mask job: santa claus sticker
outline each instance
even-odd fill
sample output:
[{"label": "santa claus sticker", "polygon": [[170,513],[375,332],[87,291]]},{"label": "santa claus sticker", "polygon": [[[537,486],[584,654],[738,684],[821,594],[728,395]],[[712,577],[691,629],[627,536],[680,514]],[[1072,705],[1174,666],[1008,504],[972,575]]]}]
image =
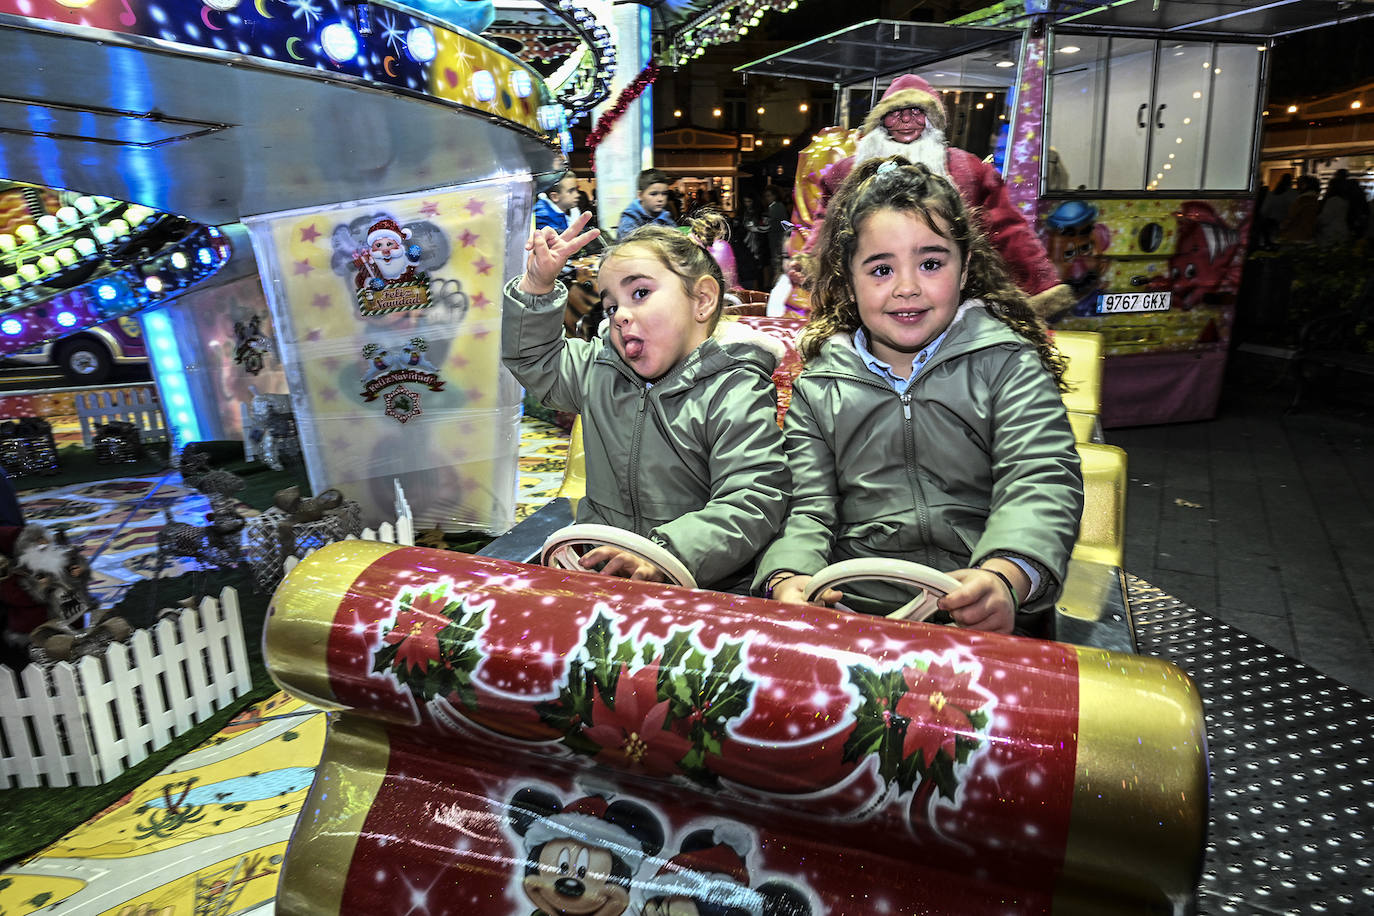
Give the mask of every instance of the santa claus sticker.
[{"label": "santa claus sticker", "polygon": [[417,269],[423,253],[421,246],[411,241],[412,231],[403,227],[392,217],[383,217],[367,228],[366,247],[354,252],[353,263],[357,270],[354,280],[361,316],[370,317],[400,311],[426,308],[431,305],[428,274]]}]

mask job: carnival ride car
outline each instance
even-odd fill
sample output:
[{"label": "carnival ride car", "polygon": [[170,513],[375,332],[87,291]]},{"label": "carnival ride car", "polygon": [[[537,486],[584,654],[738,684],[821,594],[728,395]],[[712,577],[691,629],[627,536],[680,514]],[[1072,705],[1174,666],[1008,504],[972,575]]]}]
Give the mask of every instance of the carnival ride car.
[{"label": "carnival ride car", "polygon": [[[278,907],[293,914],[375,910],[405,888],[432,911],[511,913],[531,904],[546,913],[670,912],[803,914],[818,913],[1041,911],[1185,912],[1196,886],[1206,820],[1206,750],[1196,690],[1174,665],[1132,655],[1120,589],[1075,595],[1078,631],[1099,647],[990,636],[916,623],[953,580],[912,564],[858,573],[915,577],[920,607],[909,620],[883,620],[692,589],[690,575],[651,542],[598,526],[571,525],[568,501],[559,499],[475,557],[354,543],[326,548],[294,571],[275,596],[266,635],[268,665],[283,688],[341,713],[286,864]],[[609,542],[638,551],[668,571],[672,586],[633,583],[573,569],[577,546]],[[1071,371],[1078,392],[1093,392],[1099,367],[1090,334],[1079,334]],[[1096,529],[1120,582],[1119,483]],[[790,339],[796,323],[788,319],[738,318]],[[568,466],[564,495],[575,497],[581,474],[576,455]],[[797,362],[788,358],[778,378],[783,403]],[[832,583],[854,573],[852,562],[835,566]],[[436,888],[461,887],[451,902]]]},{"label": "carnival ride car", "polygon": [[136,319],[125,316],[84,330],[75,334],[52,340],[33,350],[10,354],[5,358],[17,361],[58,367],[68,381],[74,384],[98,384],[106,380],[115,366],[123,365],[146,364],[148,357],[142,330]]},{"label": "carnival ride car", "polygon": [[229,259],[231,246],[220,230],[196,224],[184,218],[111,198],[5,181],[0,184],[0,356],[58,366],[73,384],[97,384],[105,381],[114,365],[146,360],[147,353],[138,324],[129,317],[137,311],[167,303],[219,272]]}]

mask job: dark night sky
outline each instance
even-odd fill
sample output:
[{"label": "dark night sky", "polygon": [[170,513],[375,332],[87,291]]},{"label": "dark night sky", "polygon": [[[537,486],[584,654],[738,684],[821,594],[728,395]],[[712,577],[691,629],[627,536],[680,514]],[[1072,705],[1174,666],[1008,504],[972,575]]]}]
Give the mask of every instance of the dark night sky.
[{"label": "dark night sky", "polygon": [[1365,18],[1348,24],[1301,33],[1282,39],[1277,43],[1271,71],[1271,98],[1287,100],[1338,91],[1374,80],[1374,18]]}]

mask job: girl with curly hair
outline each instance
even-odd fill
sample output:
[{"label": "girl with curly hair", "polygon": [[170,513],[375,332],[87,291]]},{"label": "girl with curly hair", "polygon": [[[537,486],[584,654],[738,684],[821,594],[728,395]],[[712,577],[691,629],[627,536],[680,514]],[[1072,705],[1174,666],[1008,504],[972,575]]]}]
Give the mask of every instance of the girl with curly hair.
[{"label": "girl with curly hair", "polygon": [[[947,571],[962,584],[940,600],[940,613],[960,625],[989,631],[1045,634],[1078,530],[1083,498],[1079,461],[1060,393],[1065,365],[1001,260],[974,225],[955,187],[923,166],[895,157],[863,163],[848,177],[831,202],[818,246],[818,267],[811,314],[799,344],[806,367],[795,385],[784,428],[795,493],[783,529],[760,559],[754,589],[786,602],[801,602],[813,574],[833,562],[860,557],[897,557]],[[888,582],[852,584],[844,596],[831,589],[818,600],[870,613],[887,613],[910,600],[912,590]]]}]

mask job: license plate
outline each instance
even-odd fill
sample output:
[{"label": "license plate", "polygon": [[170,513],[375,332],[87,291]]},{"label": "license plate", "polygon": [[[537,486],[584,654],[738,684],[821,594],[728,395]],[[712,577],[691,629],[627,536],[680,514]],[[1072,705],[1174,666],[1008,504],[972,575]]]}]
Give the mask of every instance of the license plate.
[{"label": "license plate", "polygon": [[1170,308],[1172,292],[1150,292],[1107,294],[1099,295],[1097,314],[1108,314],[1138,312],[1165,311]]}]

